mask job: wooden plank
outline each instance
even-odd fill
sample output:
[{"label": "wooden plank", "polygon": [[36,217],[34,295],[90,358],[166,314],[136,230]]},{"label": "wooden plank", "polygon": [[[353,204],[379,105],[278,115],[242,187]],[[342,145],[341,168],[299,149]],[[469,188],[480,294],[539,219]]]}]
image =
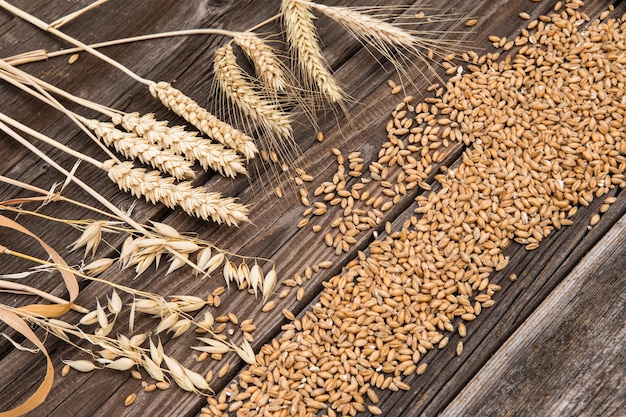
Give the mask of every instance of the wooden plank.
[{"label": "wooden plank", "polygon": [[533,415],[622,416],[626,407],[626,349],[626,327],[624,321],[626,302],[623,289],[626,282],[626,216],[624,216],[615,225],[541,304],[535,311],[505,343],[442,413],[440,417]]}]

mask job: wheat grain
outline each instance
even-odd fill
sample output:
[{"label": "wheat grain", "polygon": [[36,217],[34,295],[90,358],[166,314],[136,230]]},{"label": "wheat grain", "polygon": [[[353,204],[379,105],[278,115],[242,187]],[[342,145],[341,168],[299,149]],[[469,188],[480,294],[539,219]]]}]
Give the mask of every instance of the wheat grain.
[{"label": "wheat grain", "polygon": [[330,101],[334,103],[341,103],[346,96],[331,73],[318,43],[318,36],[314,24],[314,18],[310,6],[299,0],[282,0],[281,7],[286,33],[290,48],[298,64],[306,87],[310,90],[316,88]]},{"label": "wheat grain", "polygon": [[167,122],[156,120],[153,114],[127,113],[113,117],[113,123],[122,125],[126,129],[146,138],[150,142],[184,156],[191,162],[198,161],[204,170],[211,169],[229,177],[234,177],[238,174],[248,175],[243,160],[234,149],[226,148],[221,144],[212,142],[197,136],[196,132],[187,131],[183,126],[167,127]]},{"label": "wheat grain", "polygon": [[110,179],[117,184],[119,188],[138,197],[143,197],[148,201],[154,204],[159,202],[170,208],[180,207],[190,215],[206,220],[210,219],[218,223],[225,223],[229,225],[236,225],[243,221],[248,221],[247,215],[248,211],[247,207],[235,202],[235,199],[228,197],[222,197],[220,193],[214,192],[208,192],[204,189],[192,187],[190,183],[185,182],[175,184],[173,178],[162,177],[155,171],[146,172],[143,168],[133,168],[132,163],[128,162],[117,163],[110,160],[104,163],[103,168],[107,173]]},{"label": "wheat grain", "polygon": [[186,120],[207,136],[231,148],[236,150],[248,159],[253,158],[257,152],[257,148],[252,138],[219,119],[200,106],[193,100],[166,82],[150,83],[150,91],[153,96],[158,99],[167,107]]},{"label": "wheat grain", "polygon": [[243,116],[248,118],[268,132],[286,138],[292,136],[291,117],[280,108],[276,101],[270,101],[261,95],[260,91],[253,85],[251,80],[238,65],[231,45],[227,44],[217,49],[214,60],[214,67],[215,79],[220,91],[224,94],[229,102],[242,112]]}]

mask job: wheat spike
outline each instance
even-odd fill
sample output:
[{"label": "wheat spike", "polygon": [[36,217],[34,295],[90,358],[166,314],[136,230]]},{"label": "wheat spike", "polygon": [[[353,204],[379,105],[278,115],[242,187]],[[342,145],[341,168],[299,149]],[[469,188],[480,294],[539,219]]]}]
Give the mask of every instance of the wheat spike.
[{"label": "wheat spike", "polygon": [[268,133],[274,133],[281,137],[291,137],[292,133],[290,116],[281,110],[279,105],[264,98],[254,87],[250,80],[238,64],[231,45],[227,44],[217,49],[215,54],[214,63],[215,78],[219,87],[229,101],[235,105],[242,113],[258,125],[262,126]]},{"label": "wheat spike", "polygon": [[154,114],[145,114],[140,116],[137,112],[114,116],[112,121],[116,124],[120,124],[126,129],[134,132],[150,141],[181,155],[191,162],[198,161],[204,170],[211,169],[225,176],[234,177],[238,174],[248,175],[244,165],[244,161],[237,152],[220,144],[211,142],[201,137],[197,136],[196,132],[189,132],[182,126],[169,127],[166,121],[159,121],[155,119]]},{"label": "wheat spike", "polygon": [[142,168],[134,168],[131,162],[117,163],[111,159],[103,163],[103,168],[107,173],[110,179],[117,184],[119,188],[137,197],[143,197],[154,204],[159,202],[170,208],[180,207],[190,215],[206,220],[210,219],[218,223],[225,223],[229,225],[236,225],[240,222],[247,221],[248,210],[246,206],[236,203],[234,198],[224,197],[218,192],[207,192],[204,188],[192,187],[189,182],[175,183],[173,177],[163,177],[156,171],[147,171]]},{"label": "wheat spike", "polygon": [[299,62],[301,71],[306,87],[316,86],[327,99],[334,103],[343,101],[345,94],[336,81],[330,71],[319,46],[317,33],[314,24],[314,17],[308,4],[299,0],[282,0],[281,8],[288,41],[297,62]]},{"label": "wheat spike", "polygon": [[355,34],[360,38],[366,40],[371,40],[377,43],[385,43],[391,45],[396,45],[408,48],[412,47],[418,40],[408,32],[385,21],[360,12],[347,7],[335,6],[328,6],[304,0],[300,0],[308,6],[317,10],[323,13],[343,26],[350,32]]},{"label": "wheat spike", "polygon": [[384,20],[361,12],[348,7],[334,6],[328,6],[304,0],[300,0],[312,8],[326,15],[344,27],[346,31],[366,45],[371,45],[377,50],[388,60],[393,63],[400,72],[404,73],[398,58],[404,58],[404,50],[419,57],[424,56],[419,47],[429,50],[428,42],[425,42],[423,37],[415,37],[412,33]]},{"label": "wheat spike", "polygon": [[252,138],[230,125],[220,120],[205,109],[201,107],[193,100],[180,91],[176,89],[166,82],[150,83],[150,91],[153,96],[157,98],[167,107],[186,120],[206,135],[215,140],[238,151],[247,158],[253,158],[257,150]]},{"label": "wheat spike", "polygon": [[252,32],[238,32],[233,38],[234,43],[239,46],[252,62],[254,66],[256,74],[268,89],[277,92],[283,91],[289,85],[283,63],[279,60],[275,51],[268,43]]},{"label": "wheat spike", "polygon": [[89,120],[84,120],[86,126],[95,133],[98,138],[107,146],[113,146],[117,152],[130,159],[137,159],[143,163],[151,166],[180,180],[193,178],[195,175],[192,169],[192,163],[168,149],[164,149],[133,133],[124,131],[117,129],[113,123],[103,122],[93,119]]}]

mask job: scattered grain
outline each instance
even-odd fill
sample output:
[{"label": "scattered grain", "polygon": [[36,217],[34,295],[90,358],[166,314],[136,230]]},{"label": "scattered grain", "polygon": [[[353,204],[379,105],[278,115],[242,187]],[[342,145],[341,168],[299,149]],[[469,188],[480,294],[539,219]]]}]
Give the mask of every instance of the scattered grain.
[{"label": "scattered grain", "polygon": [[219,370],[217,374],[217,377],[220,378],[224,378],[227,374],[230,368],[229,369],[229,364],[227,361]]},{"label": "scattered grain", "polygon": [[125,406],[127,407],[133,404],[135,401],[137,397],[138,396],[134,393],[132,393],[126,397],[124,403]]},{"label": "scattered grain", "polygon": [[262,311],[266,313],[274,309],[275,305],[276,304],[274,300],[270,300],[266,302],[262,308]]},{"label": "scattered grain", "polygon": [[157,388],[160,390],[167,390],[170,388],[170,384],[166,382],[162,381],[155,383],[156,388]]}]

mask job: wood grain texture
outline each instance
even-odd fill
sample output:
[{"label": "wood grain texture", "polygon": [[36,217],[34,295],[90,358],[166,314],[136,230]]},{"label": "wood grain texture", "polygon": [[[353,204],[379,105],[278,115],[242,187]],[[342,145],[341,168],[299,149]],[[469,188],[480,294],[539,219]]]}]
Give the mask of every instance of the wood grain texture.
[{"label": "wood grain texture", "polygon": [[[380,392],[385,416],[433,416],[462,398],[456,396],[527,319],[543,308],[543,302],[595,244],[607,233],[626,212],[626,193],[619,193],[618,200],[591,231],[587,230],[589,217],[599,209],[600,200],[579,211],[572,224],[544,240],[538,250],[529,252],[514,244],[507,251],[512,263],[492,279],[503,286],[495,306],[486,310],[468,328],[463,356],[457,358],[451,349],[430,351],[425,359],[430,365],[427,374],[407,380],[413,389],[402,393]],[[158,220],[211,241],[232,252],[276,260],[281,281],[303,271],[307,265],[324,260],[333,260],[333,268],[321,271],[305,284],[306,296],[298,303],[294,291],[270,313],[261,313],[261,303],[249,294],[232,290],[222,297],[222,306],[212,312],[216,315],[234,311],[240,319],[252,318],[257,326],[253,345],[256,350],[281,332],[280,326],[286,322],[280,312],[284,307],[300,314],[316,302],[323,281],[333,276],[373,239],[373,231],[363,234],[349,252],[338,257],[323,242],[323,233],[329,229],[333,214],[315,221],[324,229],[319,235],[295,226],[303,210],[296,189],[285,187],[285,197],[276,200],[266,174],[232,180],[202,172],[194,183],[235,196],[252,207],[252,223],[233,229],[192,219],[183,213],[139,201],[133,215],[138,221]],[[337,165],[330,151],[334,146],[344,152],[361,151],[366,165],[376,159],[381,144],[386,140],[384,127],[393,108],[402,97],[390,95],[386,80],[397,77],[390,64],[378,65],[368,52],[325,17],[317,22],[327,58],[354,101],[348,103],[349,115],[329,115],[319,121],[326,138],[323,143],[316,142],[316,130],[301,119],[294,135],[303,155],[295,163],[315,178],[310,188],[333,177]],[[279,1],[214,1],[136,0],[131,8],[124,0],[114,0],[69,24],[63,29],[87,42],[173,29],[218,26],[239,31],[272,15],[278,10]],[[143,393],[140,382],[123,373],[105,370],[88,374],[73,373],[66,378],[57,377],[51,397],[32,416],[108,416],[113,415],[194,416],[207,400],[173,388],[165,392]],[[157,80],[167,80],[203,104],[210,91],[212,55],[222,38],[188,37],[117,46],[103,50],[143,76]],[[25,69],[76,94],[128,111],[153,111],[177,124],[183,122],[162,109],[140,84],[83,53],[77,63],[69,67],[64,58],[28,65]],[[441,13],[477,17],[480,23],[469,31],[461,20],[433,23],[428,30],[440,30],[464,50],[491,51],[487,35],[514,36],[525,23],[516,15],[523,10],[535,17],[550,10],[553,2],[520,2],[509,0],[447,0],[436,5]],[[103,155],[61,115],[1,83],[2,110],[75,148],[95,156]],[[35,388],[44,360],[11,349],[7,342],[0,340],[0,409],[10,408]],[[136,278],[128,271],[108,270],[103,278],[162,294],[190,294],[205,296],[222,283],[221,275],[201,280],[184,268],[164,278],[165,266]],[[0,172],[46,188],[63,178],[0,134]],[[56,49],[65,45],[1,11],[0,26],[3,55],[41,47]],[[189,346],[194,344],[193,335],[174,340],[164,339],[166,351],[197,372],[216,371],[226,360],[232,366],[228,376],[211,384],[219,394],[245,365],[231,353],[220,362],[195,363]],[[79,233],[28,218],[28,224],[59,251],[67,246]],[[79,176],[90,179],[104,195],[121,207],[129,207],[134,198],[117,191],[97,170],[81,165]],[[77,7],[77,2],[54,1],[44,8],[24,0],[15,3],[49,21]],[[430,95],[425,88],[444,73],[434,74],[417,61],[413,82],[407,89],[419,101]],[[413,211],[415,190],[384,216],[398,227]],[[591,332],[585,332],[575,354],[594,367],[598,343]],[[51,338],[46,343],[59,371],[62,360],[80,357],[73,348]],[[100,284],[84,283],[79,302],[90,306],[98,296],[102,302],[109,290]],[[599,373],[596,381],[623,394],[623,385],[609,373]],[[567,384],[552,384],[554,405],[567,405]],[[77,218],[88,215],[83,209],[48,207],[45,212]],[[533,379],[510,379],[509,390],[532,390]],[[18,271],[25,264],[0,258],[0,273]],[[585,10],[592,18],[608,7],[608,0],[588,4]],[[28,242],[16,241],[13,235],[0,230],[0,243],[8,242],[29,249]],[[562,312],[562,323],[576,323],[578,310],[574,308]],[[62,294],[58,279],[47,279],[42,288]],[[463,149],[459,146],[452,149],[443,164],[453,165]],[[328,3],[346,5],[382,4],[386,1],[334,1]],[[540,353],[549,357],[562,343],[545,343]],[[19,194],[15,189],[0,185],[0,200]],[[593,399],[581,405],[589,416],[600,410]],[[124,398],[133,391],[139,396],[133,407],[123,407]],[[110,236],[112,248],[102,254],[114,254],[122,238]],[[70,168],[74,161],[54,151],[50,153]],[[138,331],[150,329],[153,323],[144,318],[137,323]],[[476,406],[490,411],[488,398],[481,397]],[[510,402],[511,416],[527,409]],[[80,190],[70,186],[67,195],[84,198]],[[80,253],[68,255],[68,263],[79,263]],[[506,277],[514,271],[520,278],[512,284]],[[415,4],[418,11],[422,3],[408,0],[401,3]],[[604,322],[609,330],[621,322]],[[623,356],[609,366],[623,365]],[[460,340],[451,336],[450,347]],[[538,376],[547,374],[535,369]]]}]

